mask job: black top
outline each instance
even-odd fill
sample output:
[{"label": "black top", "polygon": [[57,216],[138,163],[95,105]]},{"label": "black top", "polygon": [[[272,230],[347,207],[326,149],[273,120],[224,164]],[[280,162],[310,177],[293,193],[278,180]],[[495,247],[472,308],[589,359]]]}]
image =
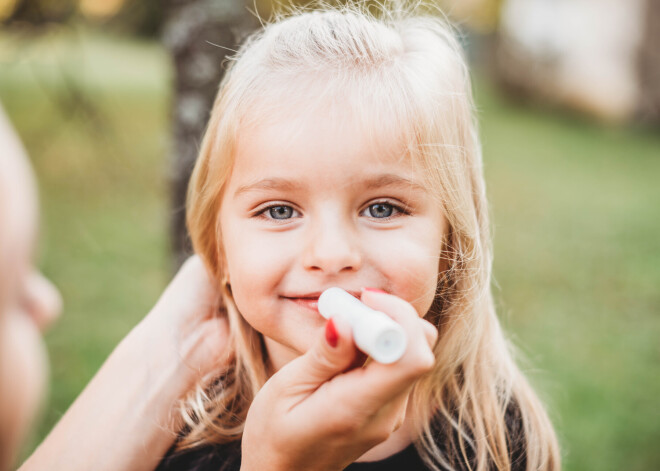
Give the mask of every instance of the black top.
[{"label": "black top", "polygon": [[[194,449],[180,452],[170,451],[161,462],[156,471],[240,471],[241,451],[240,441],[228,444],[212,444]],[[371,462],[356,462],[348,466],[344,471],[428,471],[428,467],[424,464],[413,443],[403,450],[383,460]],[[526,465],[522,421],[519,408],[510,406],[507,410],[505,418],[508,430],[509,455],[511,462],[511,471],[525,471]],[[454,456],[453,462],[455,467],[460,470],[469,469],[462,460],[455,458],[461,455],[451,451],[447,439],[446,428],[434,427],[436,442],[447,458]],[[468,458],[475,469],[474,454],[468,449]],[[457,440],[457,435],[453,433],[454,439]]]},{"label": "black top", "polygon": [[[156,471],[171,471],[175,470],[188,471],[240,471],[240,443],[204,447],[188,452],[169,454],[160,464]],[[374,462],[356,462],[344,469],[347,471],[386,471],[393,470],[427,471],[427,467],[423,463],[414,446],[412,444],[405,449],[383,460]]]}]

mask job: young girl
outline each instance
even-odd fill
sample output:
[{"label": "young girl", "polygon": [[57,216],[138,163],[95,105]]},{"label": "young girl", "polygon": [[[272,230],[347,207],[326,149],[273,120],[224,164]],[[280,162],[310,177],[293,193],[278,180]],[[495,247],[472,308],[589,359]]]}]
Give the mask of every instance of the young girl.
[{"label": "young girl", "polygon": [[[326,8],[322,11],[298,12],[267,26],[243,45],[221,85],[190,185],[188,223],[194,247],[220,284],[230,326],[231,361],[212,385],[190,398],[184,433],[158,469],[307,469],[557,470],[561,467],[556,437],[542,405],[516,365],[497,319],[490,290],[491,250],[485,189],[468,72],[458,44],[449,27],[439,19],[392,7],[376,18],[364,7]],[[349,327],[338,318],[325,322],[316,309],[319,293],[331,286],[339,286],[400,323],[409,339],[404,358],[391,365],[380,365],[356,353]]]}]

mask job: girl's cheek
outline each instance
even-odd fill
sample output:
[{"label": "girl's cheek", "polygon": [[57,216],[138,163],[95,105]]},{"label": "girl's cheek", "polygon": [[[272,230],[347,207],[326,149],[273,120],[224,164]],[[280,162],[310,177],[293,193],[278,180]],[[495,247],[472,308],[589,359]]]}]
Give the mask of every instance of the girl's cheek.
[{"label": "girl's cheek", "polygon": [[246,233],[240,238],[235,239],[235,243],[227,248],[227,257],[229,264],[229,277],[234,291],[250,286],[251,290],[257,289],[261,290],[270,288],[280,280],[287,268],[291,266],[293,244],[281,237],[272,237],[279,234],[261,234],[251,235]]},{"label": "girl's cheek", "polygon": [[393,293],[411,303],[421,315],[425,315],[432,303],[434,297],[439,271],[439,255],[436,242],[410,234],[400,235],[393,234],[388,237],[374,237],[367,244],[369,252],[368,259],[373,261],[379,271],[386,279],[387,286]]}]

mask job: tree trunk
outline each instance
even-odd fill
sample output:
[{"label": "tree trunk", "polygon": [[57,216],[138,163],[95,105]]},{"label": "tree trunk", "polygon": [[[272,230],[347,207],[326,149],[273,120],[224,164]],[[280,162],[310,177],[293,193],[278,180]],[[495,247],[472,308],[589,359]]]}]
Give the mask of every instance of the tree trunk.
[{"label": "tree trunk", "polygon": [[660,1],[654,0],[646,0],[645,27],[638,61],[641,93],[640,105],[638,112],[640,121],[649,124],[660,124]]},{"label": "tree trunk", "polygon": [[173,58],[175,89],[172,100],[172,137],[169,180],[171,191],[171,235],[174,270],[178,268],[192,252],[185,224],[185,202],[188,182],[219,83],[224,71],[223,62],[231,50],[236,50],[241,41],[259,23],[247,8],[244,0],[169,0],[166,5],[163,39]]}]

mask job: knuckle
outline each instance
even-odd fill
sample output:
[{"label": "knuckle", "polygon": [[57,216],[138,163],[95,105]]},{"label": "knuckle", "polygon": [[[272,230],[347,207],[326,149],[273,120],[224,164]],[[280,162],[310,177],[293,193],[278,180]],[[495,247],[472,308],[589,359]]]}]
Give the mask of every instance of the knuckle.
[{"label": "knuckle", "polygon": [[402,426],[403,422],[403,418],[399,418],[395,423],[392,430],[394,432],[400,428]]},{"label": "knuckle", "polygon": [[283,374],[275,374],[269,378],[259,391],[255,398],[255,402],[258,397],[268,397],[269,395],[276,394],[280,391],[286,387],[286,382]]},{"label": "knuckle", "polygon": [[376,306],[387,315],[396,319],[401,317],[405,318],[410,317],[418,318],[419,315],[414,307],[407,301],[395,295],[389,295],[387,302],[385,305]]},{"label": "knuckle", "polygon": [[388,423],[386,425],[375,428],[369,439],[376,444],[381,443],[387,440],[391,435],[393,431],[392,425]]},{"label": "knuckle", "polygon": [[400,428],[403,424],[405,416],[405,410],[403,411],[398,413],[391,418],[388,422],[390,433],[390,434],[394,432]]},{"label": "knuckle", "polygon": [[425,349],[425,355],[424,353],[423,358],[421,361],[421,366],[425,373],[426,372],[430,371],[434,368],[435,364],[435,357],[433,353],[430,349]]},{"label": "knuckle", "polygon": [[423,328],[425,332],[428,336],[432,345],[437,341],[439,333],[438,332],[437,328],[430,322],[424,319],[421,319],[421,320],[423,324]]},{"label": "knuckle", "polygon": [[361,434],[365,426],[365,420],[359,415],[347,410],[343,409],[334,413],[334,418],[331,425],[331,429],[334,434],[347,437]]},{"label": "knuckle", "polygon": [[310,352],[312,362],[314,366],[324,371],[334,369],[334,363],[325,353],[322,349],[318,348],[313,348]]},{"label": "knuckle", "polygon": [[400,298],[396,298],[397,307],[400,312],[407,317],[415,318],[419,318],[419,315],[415,308],[408,302]]},{"label": "knuckle", "polygon": [[411,368],[411,372],[416,376],[420,376],[433,370],[435,363],[435,358],[433,354],[430,349],[425,349],[418,354],[413,368]]}]

